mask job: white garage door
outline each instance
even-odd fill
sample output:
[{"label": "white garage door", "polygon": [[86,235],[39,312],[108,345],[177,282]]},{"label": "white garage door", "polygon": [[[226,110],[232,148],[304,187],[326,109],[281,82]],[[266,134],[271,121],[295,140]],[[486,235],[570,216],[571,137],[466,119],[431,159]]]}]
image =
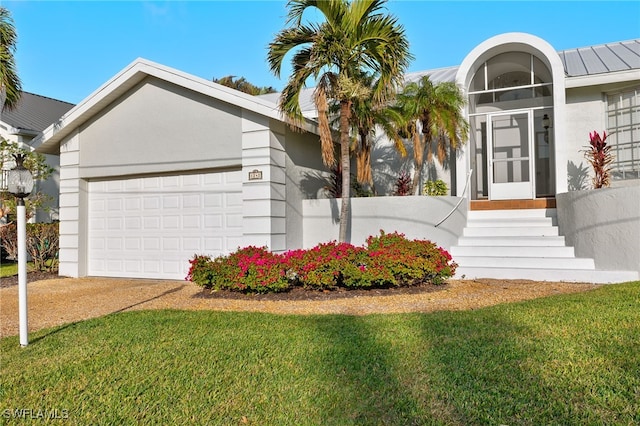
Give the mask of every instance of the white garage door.
[{"label": "white garage door", "polygon": [[163,176],[88,182],[89,215],[88,274],[94,276],[172,279],[184,279],[189,269],[189,260],[196,254],[220,255],[233,251],[241,244],[242,232],[242,194],[241,171],[171,176]]}]

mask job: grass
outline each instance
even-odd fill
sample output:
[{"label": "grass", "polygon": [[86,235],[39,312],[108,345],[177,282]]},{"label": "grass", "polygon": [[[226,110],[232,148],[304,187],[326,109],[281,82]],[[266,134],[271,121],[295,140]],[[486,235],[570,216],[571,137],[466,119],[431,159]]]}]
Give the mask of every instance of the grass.
[{"label": "grass", "polygon": [[[18,274],[18,263],[13,261],[3,260],[0,264],[0,278],[5,277],[9,277]],[[26,266],[29,268],[29,265]]]},{"label": "grass", "polygon": [[[6,277],[10,277],[18,274],[18,263],[10,260],[3,260],[0,264],[0,278]],[[35,270],[32,262],[27,262],[27,272]],[[48,260],[46,265],[51,265],[52,260]]]},{"label": "grass", "polygon": [[20,349],[17,336],[0,340],[1,360],[0,421],[22,423],[25,416],[67,416],[66,424],[120,425],[137,424],[376,425],[458,425],[479,424],[538,425],[640,424],[640,282],[606,286],[586,293],[559,296],[465,312],[357,316],[282,316],[266,314],[163,310],[122,313],[32,333],[30,346]]}]

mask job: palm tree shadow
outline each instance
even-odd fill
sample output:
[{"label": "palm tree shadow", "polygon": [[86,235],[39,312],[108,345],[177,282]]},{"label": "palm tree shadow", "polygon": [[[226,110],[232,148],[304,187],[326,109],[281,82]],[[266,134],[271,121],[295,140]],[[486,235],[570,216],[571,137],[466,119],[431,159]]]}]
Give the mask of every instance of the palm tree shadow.
[{"label": "palm tree shadow", "polygon": [[[106,314],[101,316],[106,316],[124,312],[129,310],[137,306],[142,305],[151,301],[159,299],[168,295],[179,291],[186,287],[183,283],[181,286],[167,290],[160,294],[142,301],[138,302]],[[81,320],[79,321],[72,322],[53,329],[49,332],[38,337],[32,340],[31,343],[36,343],[41,340],[45,338],[56,334],[87,320]]]},{"label": "palm tree shadow", "polygon": [[416,417],[420,404],[401,382],[400,378],[396,375],[399,367],[390,343],[380,336],[387,336],[387,330],[379,330],[373,327],[366,318],[351,316],[313,317],[308,323],[326,344],[319,354],[319,362],[312,365],[308,374],[319,376],[329,387],[342,389],[341,394],[353,395],[353,398],[331,407],[323,407],[324,424],[334,424],[336,419],[344,418],[345,414],[357,424],[422,424],[421,419]]}]

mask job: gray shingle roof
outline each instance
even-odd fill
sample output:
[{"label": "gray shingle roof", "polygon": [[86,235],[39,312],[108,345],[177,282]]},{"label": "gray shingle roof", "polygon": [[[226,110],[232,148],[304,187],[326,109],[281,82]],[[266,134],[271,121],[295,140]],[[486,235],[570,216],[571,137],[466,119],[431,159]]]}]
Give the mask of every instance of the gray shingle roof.
[{"label": "gray shingle roof", "polygon": [[11,111],[4,110],[1,115],[1,121],[16,129],[33,132],[41,132],[59,119],[75,105],[73,104],[34,94],[27,92],[22,92],[20,100],[16,108]]}]

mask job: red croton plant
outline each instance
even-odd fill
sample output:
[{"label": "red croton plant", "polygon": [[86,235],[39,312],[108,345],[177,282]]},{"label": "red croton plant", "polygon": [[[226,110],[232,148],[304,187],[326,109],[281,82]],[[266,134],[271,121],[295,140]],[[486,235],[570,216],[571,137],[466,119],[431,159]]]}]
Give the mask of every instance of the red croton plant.
[{"label": "red croton plant", "polygon": [[590,138],[590,146],[585,152],[585,156],[594,169],[593,185],[594,189],[610,186],[610,165],[614,159],[610,152],[611,146],[606,144],[607,135],[605,130],[601,138],[600,134],[596,131],[589,134]]}]

